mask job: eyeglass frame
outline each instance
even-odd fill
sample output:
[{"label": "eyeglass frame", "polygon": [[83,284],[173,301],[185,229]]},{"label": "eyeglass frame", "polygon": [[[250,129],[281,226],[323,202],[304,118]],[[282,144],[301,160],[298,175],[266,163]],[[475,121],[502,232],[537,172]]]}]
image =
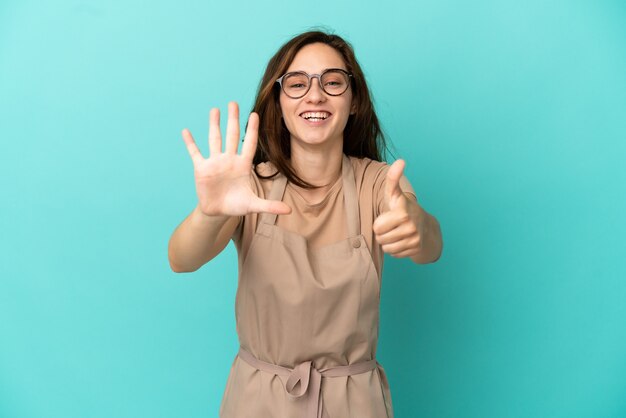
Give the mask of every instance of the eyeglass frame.
[{"label": "eyeglass frame", "polygon": [[[328,95],[334,97],[339,96],[345,93],[351,85],[351,79],[353,79],[353,75],[347,71],[343,69],[339,68],[328,68],[323,71],[319,74],[309,74],[304,71],[294,71],[286,73],[274,82],[279,83],[281,89],[287,97],[294,99],[299,99],[305,96],[309,92],[312,85],[311,78],[317,78],[320,87],[323,92]],[[321,76],[330,71],[338,71],[344,73],[348,78],[348,84],[346,88],[342,93],[336,94],[332,94],[327,92],[324,88],[321,81]],[[306,91],[302,95],[297,97],[293,97],[286,93],[283,87],[283,79],[287,76],[294,74],[302,74],[307,76],[308,80],[308,86]]]}]

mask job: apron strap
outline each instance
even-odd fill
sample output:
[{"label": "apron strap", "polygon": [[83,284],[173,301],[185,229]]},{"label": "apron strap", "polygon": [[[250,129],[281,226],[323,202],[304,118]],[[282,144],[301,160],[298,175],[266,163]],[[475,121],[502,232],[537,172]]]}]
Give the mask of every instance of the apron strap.
[{"label": "apron strap", "polygon": [[343,158],[342,169],[343,185],[344,203],[346,211],[348,232],[350,238],[358,237],[361,234],[360,229],[360,218],[358,197],[356,189],[356,184],[353,167],[348,157],[344,153]]},{"label": "apron strap", "polygon": [[[282,173],[278,173],[274,178],[268,199],[273,200],[282,201],[285,190],[286,189],[287,179]],[[272,225],[276,222],[277,214],[263,213],[262,212],[260,222]]]}]

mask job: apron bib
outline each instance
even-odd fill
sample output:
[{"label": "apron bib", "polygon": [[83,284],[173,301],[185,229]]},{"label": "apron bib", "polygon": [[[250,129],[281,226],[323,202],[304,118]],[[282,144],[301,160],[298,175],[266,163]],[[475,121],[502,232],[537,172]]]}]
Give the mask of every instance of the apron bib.
[{"label": "apron bib", "polygon": [[[342,164],[343,195],[349,236],[342,240],[316,249],[309,249],[305,237],[276,226],[277,215],[263,213],[240,271],[236,300],[236,319],[240,350],[233,364],[220,409],[220,418],[346,418],[350,417],[393,418],[387,379],[383,369],[375,360],[379,318],[380,286],[378,275],[360,228],[358,200],[352,164],[344,154]],[[288,180],[279,173],[273,182],[269,200],[282,200]]]}]

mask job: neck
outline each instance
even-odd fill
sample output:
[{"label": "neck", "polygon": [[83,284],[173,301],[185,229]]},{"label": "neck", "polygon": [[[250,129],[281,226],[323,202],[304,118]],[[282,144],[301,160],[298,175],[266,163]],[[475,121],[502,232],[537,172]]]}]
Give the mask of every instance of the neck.
[{"label": "neck", "polygon": [[308,147],[294,141],[291,142],[291,163],[297,175],[305,181],[316,186],[332,186],[337,179],[341,175],[343,152],[343,142],[337,141],[327,147]]}]

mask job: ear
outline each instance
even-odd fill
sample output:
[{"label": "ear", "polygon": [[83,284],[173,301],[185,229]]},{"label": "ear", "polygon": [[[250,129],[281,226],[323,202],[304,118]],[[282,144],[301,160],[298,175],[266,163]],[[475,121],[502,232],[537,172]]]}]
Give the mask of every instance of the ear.
[{"label": "ear", "polygon": [[354,115],[356,112],[356,103],[352,102],[354,103],[351,104],[350,115]]}]

